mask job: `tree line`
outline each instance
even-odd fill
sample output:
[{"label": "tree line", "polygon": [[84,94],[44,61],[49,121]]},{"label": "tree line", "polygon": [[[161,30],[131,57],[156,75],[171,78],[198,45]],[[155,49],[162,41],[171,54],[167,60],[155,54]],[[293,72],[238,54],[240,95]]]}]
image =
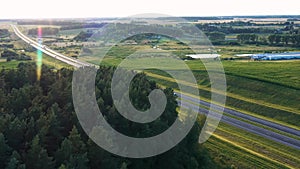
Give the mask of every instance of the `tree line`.
[{"label": "tree line", "polygon": [[264,44],[281,46],[283,45],[296,46],[300,46],[300,35],[298,34],[272,34],[265,37],[261,37],[255,34],[238,34],[237,37],[238,42],[242,43],[251,44]]},{"label": "tree line", "polygon": [[274,34],[269,36],[268,35],[268,40],[270,44],[275,45],[273,44],[278,45],[287,45],[300,46],[300,35],[298,34],[294,35],[286,34]]}]

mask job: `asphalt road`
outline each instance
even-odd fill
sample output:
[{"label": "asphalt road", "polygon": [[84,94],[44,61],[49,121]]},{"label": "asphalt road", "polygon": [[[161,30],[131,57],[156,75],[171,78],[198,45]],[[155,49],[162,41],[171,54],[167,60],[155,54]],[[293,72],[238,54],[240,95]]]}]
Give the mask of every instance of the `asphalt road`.
[{"label": "asphalt road", "polygon": [[[300,137],[300,131],[295,129],[272,122],[259,118],[252,116],[233,110],[224,107],[224,115],[222,117],[221,121],[244,130],[274,141],[300,150],[300,141],[290,137],[259,127],[245,122],[231,117],[226,116],[226,114],[234,116],[239,118],[266,126],[276,130],[294,135]],[[77,68],[87,66],[95,66],[95,65],[74,59],[63,55],[51,49],[44,45],[38,43],[21,33],[15,25],[11,25],[16,35],[21,38],[21,39],[35,48],[52,57]],[[212,108],[211,113],[212,117],[217,116],[217,111],[223,110],[223,108],[220,106],[182,94],[181,93],[182,101],[180,102],[183,107],[191,109],[195,111],[199,111],[199,113],[208,114],[208,110],[197,106],[194,104],[199,104],[203,106]],[[180,95],[179,93],[176,94]],[[192,102],[193,104],[189,103]]]},{"label": "asphalt road", "polygon": [[[294,135],[300,137],[300,131],[283,125],[268,121],[264,119],[259,118],[249,115],[230,109],[221,107],[221,106],[214,104],[189,96],[182,94],[181,95],[182,99],[187,100],[187,101],[202,105],[202,106],[209,107],[211,106],[211,108],[218,111],[222,111],[224,108],[224,114],[229,114],[246,120],[260,124],[274,129]],[[179,93],[176,94],[179,95]]]},{"label": "asphalt road", "polygon": [[[231,117],[226,116],[225,109],[224,110],[224,114],[221,119],[221,121],[228,124],[244,130],[258,135],[263,137],[274,141],[300,150],[300,141],[290,137],[271,131],[245,122]],[[181,102],[181,106],[188,109],[192,109],[194,111],[198,111],[199,113],[207,115],[209,111],[209,110],[200,107],[192,103],[191,103],[184,101],[178,101],[179,105]],[[212,110],[211,111],[211,117],[214,117],[219,116],[219,113]],[[299,134],[299,130],[298,133],[296,134]],[[240,116],[235,116],[238,117]],[[268,122],[270,121],[265,121]]]}]

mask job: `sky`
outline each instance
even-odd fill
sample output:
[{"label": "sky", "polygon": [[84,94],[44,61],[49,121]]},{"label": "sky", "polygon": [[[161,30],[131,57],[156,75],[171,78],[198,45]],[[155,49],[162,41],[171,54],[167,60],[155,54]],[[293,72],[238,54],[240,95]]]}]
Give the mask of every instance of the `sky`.
[{"label": "sky", "polygon": [[98,17],[126,17],[139,14],[148,13],[158,13],[173,16],[222,16],[245,15],[300,15],[300,0],[117,0],[50,0],[46,1],[38,0],[2,0],[0,4],[0,19],[7,19],[42,18],[75,18]]}]

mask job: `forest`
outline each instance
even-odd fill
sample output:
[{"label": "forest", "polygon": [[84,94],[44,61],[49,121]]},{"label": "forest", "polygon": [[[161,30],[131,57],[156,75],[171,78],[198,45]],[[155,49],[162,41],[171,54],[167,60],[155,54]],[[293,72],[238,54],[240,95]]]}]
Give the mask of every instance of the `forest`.
[{"label": "forest", "polygon": [[[155,168],[162,169],[171,169],[220,168],[212,160],[208,152],[202,145],[198,144],[199,133],[205,119],[201,117],[197,120],[189,134],[180,143],[170,150],[160,155],[142,159],[125,158],[109,153],[95,144],[85,133],[81,127],[75,114],[72,99],[72,78],[73,70],[64,68],[56,71],[46,66],[42,66],[42,78],[37,82],[36,73],[36,66],[32,63],[20,63],[16,69],[6,69],[2,68],[0,72],[0,168],[11,169],[50,169],[54,168],[65,169],[86,169],[90,168],[94,169],[98,168],[105,169],[151,169]],[[120,132],[135,137],[141,136],[139,133],[145,133],[141,135],[147,137],[147,133],[156,134],[163,131],[168,128],[177,117],[177,103],[176,99],[171,88],[167,88],[163,90],[168,100],[166,108],[162,116],[153,122],[141,125],[127,120],[119,114],[113,104],[110,87],[111,80],[115,67],[102,66],[98,71],[96,78],[96,93],[98,105],[111,126]],[[132,100],[133,105],[139,109],[143,110],[149,108],[150,104],[147,98],[149,92],[158,87],[154,81],[149,81],[144,73],[140,73],[133,80],[130,87],[130,95],[135,97]]]}]

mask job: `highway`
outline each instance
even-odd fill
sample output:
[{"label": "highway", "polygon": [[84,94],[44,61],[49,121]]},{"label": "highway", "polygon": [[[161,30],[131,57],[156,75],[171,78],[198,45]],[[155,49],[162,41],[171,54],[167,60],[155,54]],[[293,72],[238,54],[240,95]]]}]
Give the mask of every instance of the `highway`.
[{"label": "highway", "polygon": [[[274,141],[300,150],[300,140],[295,139],[258,126],[246,122],[244,121],[248,121],[254,123],[271,128],[278,131],[292,135],[296,137],[300,137],[300,131],[295,129],[260,118],[245,114],[241,112],[226,108],[224,108],[224,114],[222,117],[221,121],[228,124],[258,135],[263,137]],[[21,33],[15,25],[11,25],[16,35],[21,38],[21,39],[35,48],[52,57],[77,68],[82,67],[88,66],[92,66],[96,67],[98,66],[92,64],[77,60],[63,55],[51,49],[44,45],[38,43]],[[207,114],[209,111],[206,109],[212,108],[211,112],[213,117],[217,115],[218,111],[222,110],[222,107],[187,95],[175,93],[182,98],[177,102],[185,108],[191,109],[195,111],[199,111],[199,113]],[[197,105],[203,106],[207,108],[198,107]],[[228,115],[230,115],[237,118],[228,117]],[[242,120],[238,119],[244,119]]]},{"label": "highway", "polygon": [[[246,120],[260,124],[274,129],[294,135],[300,137],[300,131],[289,127],[285,126],[272,122],[249,115],[227,108],[224,108],[224,112],[225,116],[227,114],[241,118]],[[210,106],[214,109],[218,111],[222,111],[223,109],[221,106],[204,101],[193,97],[182,94],[181,93],[181,98],[195,104],[199,104],[206,107],[210,107]],[[175,93],[178,95],[179,95],[179,93]]]},{"label": "highway", "polygon": [[[289,134],[295,133],[292,135],[299,136],[300,132],[300,131],[284,126],[265,120],[261,119],[239,112],[226,108],[224,108],[224,113],[220,121],[236,127],[247,131],[258,135],[263,137],[274,141],[300,150],[300,140],[295,139],[275,132],[266,129],[240,120],[238,119],[227,116],[229,114],[241,119],[246,120],[275,129],[280,130],[278,131],[284,132],[286,132],[282,130],[286,130],[289,131],[285,133],[291,133]],[[199,113],[207,115],[209,111],[207,109],[200,107],[196,106],[199,105],[209,107],[210,103],[201,100],[185,95],[181,94],[182,99],[185,99],[183,100],[178,100],[178,103],[182,105],[184,108],[191,109],[194,111],[199,111]],[[217,110],[221,107],[212,103],[211,117],[216,117],[218,113],[219,112],[217,112],[213,110]],[[189,100],[190,101],[185,101],[185,100]],[[176,94],[180,95],[179,93]],[[275,127],[270,127],[273,126]]]},{"label": "highway", "polygon": [[77,68],[81,67],[90,66],[95,66],[95,65],[85,62],[65,56],[51,49],[44,45],[40,44],[37,42],[31,39],[26,36],[21,32],[19,30],[15,25],[11,25],[16,35],[24,41],[35,48],[52,57],[65,63],[75,67]]}]

